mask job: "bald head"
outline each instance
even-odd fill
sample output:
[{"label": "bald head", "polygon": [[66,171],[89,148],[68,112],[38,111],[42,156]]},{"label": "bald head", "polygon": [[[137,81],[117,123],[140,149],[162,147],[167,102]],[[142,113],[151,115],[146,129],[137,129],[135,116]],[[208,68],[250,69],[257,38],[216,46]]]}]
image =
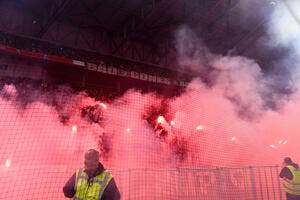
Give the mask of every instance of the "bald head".
[{"label": "bald head", "polygon": [[91,172],[95,172],[97,170],[99,162],[99,153],[98,151],[94,149],[89,149],[91,150],[86,151],[84,158],[84,160],[85,170]]},{"label": "bald head", "polygon": [[89,150],[85,152],[85,158],[90,159],[97,159],[95,160],[99,161],[99,152],[97,150],[93,149],[89,149]]},{"label": "bald head", "polygon": [[289,157],[285,157],[284,160],[285,163],[289,165],[293,163],[292,159]]}]

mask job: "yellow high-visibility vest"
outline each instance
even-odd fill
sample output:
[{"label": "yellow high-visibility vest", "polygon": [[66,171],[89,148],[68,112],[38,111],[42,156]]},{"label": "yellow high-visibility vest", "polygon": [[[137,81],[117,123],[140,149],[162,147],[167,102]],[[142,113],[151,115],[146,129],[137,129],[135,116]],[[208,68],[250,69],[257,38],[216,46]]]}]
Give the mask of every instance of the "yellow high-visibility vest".
[{"label": "yellow high-visibility vest", "polygon": [[87,174],[85,173],[83,169],[77,169],[76,172],[75,190],[76,192],[73,199],[76,200],[101,200],[101,198],[103,194],[106,187],[112,178],[111,174],[105,170],[100,174],[95,177],[94,177],[89,183]]},{"label": "yellow high-visibility vest", "polygon": [[291,165],[287,165],[289,166],[286,166],[291,172],[293,175],[293,179],[291,180],[285,178],[283,183],[283,187],[284,191],[290,194],[299,195],[300,195],[300,170],[295,168],[295,167]]}]

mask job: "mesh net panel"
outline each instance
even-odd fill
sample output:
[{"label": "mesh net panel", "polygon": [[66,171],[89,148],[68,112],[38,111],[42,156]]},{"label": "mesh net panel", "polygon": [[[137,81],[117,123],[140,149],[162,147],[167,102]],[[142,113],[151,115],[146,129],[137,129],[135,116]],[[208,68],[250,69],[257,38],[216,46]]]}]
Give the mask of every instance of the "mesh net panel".
[{"label": "mesh net panel", "polygon": [[[236,125],[227,118],[230,112],[219,115],[218,110],[218,105],[224,106],[224,102],[213,102],[214,107],[206,107],[206,102],[213,101],[202,96],[204,100],[197,98],[198,94],[197,90],[176,100],[162,98],[152,93],[143,94],[138,91],[131,90],[121,96],[114,98],[106,98],[106,93],[94,98],[89,93],[82,90],[76,92],[69,87],[63,85],[51,87],[25,80],[19,82],[9,81],[4,78],[1,85],[0,106],[0,159],[1,163],[0,194],[0,199],[65,199],[62,189],[69,177],[75,172],[76,168],[83,166],[83,156],[86,149],[94,148],[100,151],[101,162],[112,172],[123,199],[281,199],[277,167],[261,168],[246,167],[242,168],[227,168],[231,165],[243,165],[252,156],[243,147],[239,147],[231,133],[233,128],[224,124]],[[200,106],[191,109],[189,104]],[[216,169],[215,166],[224,166]],[[242,153],[243,159],[238,155]]]}]

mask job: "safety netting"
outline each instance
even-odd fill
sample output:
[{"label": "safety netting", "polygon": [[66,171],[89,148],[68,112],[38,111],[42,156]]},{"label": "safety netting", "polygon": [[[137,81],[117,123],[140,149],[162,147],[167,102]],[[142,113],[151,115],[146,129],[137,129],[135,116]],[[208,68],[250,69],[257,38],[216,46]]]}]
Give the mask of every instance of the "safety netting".
[{"label": "safety netting", "polygon": [[199,92],[204,88],[193,87],[187,88],[187,92],[172,98],[165,98],[153,92],[149,93],[142,93],[136,89],[131,89],[121,95],[110,95],[102,93],[96,95],[84,90],[75,90],[65,85],[54,86],[43,82],[24,79],[17,81],[2,78],[0,101],[0,132],[1,188],[0,199],[65,199],[61,189],[70,176],[74,173],[76,169],[83,166],[83,156],[85,151],[92,148],[100,150],[100,159],[104,166],[111,171],[120,190],[123,199],[236,199],[277,198],[281,197],[277,167],[266,167],[258,168],[246,166],[252,164],[258,164],[265,155],[254,154],[256,141],[253,143],[245,133],[239,133],[235,131],[248,126],[243,120],[232,121],[234,113],[230,103],[221,98],[211,98],[211,94],[208,90],[204,93]]}]

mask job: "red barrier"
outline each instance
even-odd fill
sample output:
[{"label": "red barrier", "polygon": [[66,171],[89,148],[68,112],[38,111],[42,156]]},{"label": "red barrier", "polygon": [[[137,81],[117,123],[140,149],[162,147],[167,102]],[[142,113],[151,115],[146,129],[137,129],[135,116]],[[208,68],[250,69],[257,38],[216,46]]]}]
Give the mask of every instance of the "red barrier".
[{"label": "red barrier", "polygon": [[0,49],[10,53],[16,53],[14,54],[18,53],[18,50],[15,48],[3,45],[0,45]]}]

